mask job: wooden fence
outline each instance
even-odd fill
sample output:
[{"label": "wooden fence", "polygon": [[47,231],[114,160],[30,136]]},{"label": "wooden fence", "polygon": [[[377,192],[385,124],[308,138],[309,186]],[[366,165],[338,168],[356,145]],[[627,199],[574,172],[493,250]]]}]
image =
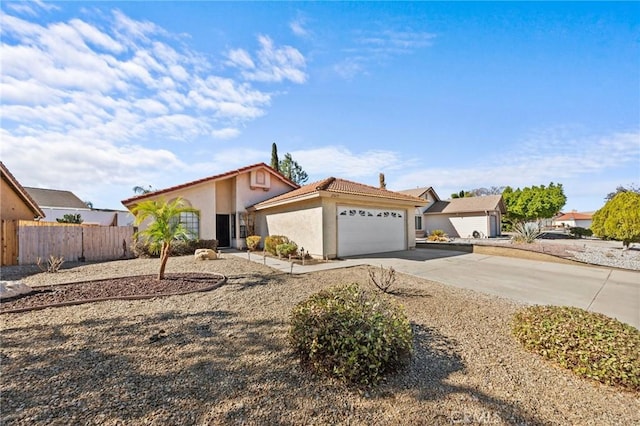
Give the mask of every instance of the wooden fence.
[{"label": "wooden fence", "polygon": [[130,247],[134,231],[134,227],[128,226],[124,227],[65,224],[51,222],[21,221],[2,221],[2,265],[19,265],[35,264],[38,258],[45,260],[51,255],[58,257],[64,257],[64,261],[76,261],[80,260],[95,261],[113,260],[131,256]]}]

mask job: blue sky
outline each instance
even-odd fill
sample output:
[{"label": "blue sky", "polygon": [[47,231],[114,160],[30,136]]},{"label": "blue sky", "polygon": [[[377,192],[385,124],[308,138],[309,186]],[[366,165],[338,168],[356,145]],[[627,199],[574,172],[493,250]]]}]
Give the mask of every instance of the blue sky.
[{"label": "blue sky", "polygon": [[640,3],[513,3],[233,2],[1,2],[1,158],[23,186],[70,190],[99,208],[123,208],[119,201],[133,195],[133,186],[168,187],[262,161],[269,163],[272,142],[276,142],[281,159],[289,151],[314,181],[333,176],[377,186],[379,172],[383,172],[389,189],[398,190],[432,185],[443,199],[462,189],[507,185],[518,187],[562,182],[568,201],[564,210],[592,211],[602,207],[604,196],[620,185],[640,184]]}]

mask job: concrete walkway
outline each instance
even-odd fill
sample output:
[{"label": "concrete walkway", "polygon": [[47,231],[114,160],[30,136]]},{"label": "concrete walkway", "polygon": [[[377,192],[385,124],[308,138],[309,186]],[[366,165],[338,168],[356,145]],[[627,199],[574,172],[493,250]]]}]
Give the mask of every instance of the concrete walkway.
[{"label": "concrete walkway", "polygon": [[[397,271],[449,285],[473,290],[530,304],[569,305],[601,313],[640,328],[640,272],[588,266],[572,265],[434,249],[418,249],[414,250],[376,254],[331,261],[314,265],[293,265],[293,273],[298,274],[361,265],[392,267]],[[266,265],[287,273],[292,270],[289,262],[266,257]],[[247,259],[247,252],[231,251],[225,253]],[[261,255],[253,253],[250,260],[260,263],[265,261]]]}]

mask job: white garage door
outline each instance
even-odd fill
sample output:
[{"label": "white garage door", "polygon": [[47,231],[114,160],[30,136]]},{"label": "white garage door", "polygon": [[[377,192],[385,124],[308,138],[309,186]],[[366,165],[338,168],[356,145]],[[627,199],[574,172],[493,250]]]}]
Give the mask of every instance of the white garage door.
[{"label": "white garage door", "polygon": [[377,209],[349,206],[338,206],[338,237],[338,256],[342,257],[354,255],[393,251],[406,250],[405,211],[401,210]]}]

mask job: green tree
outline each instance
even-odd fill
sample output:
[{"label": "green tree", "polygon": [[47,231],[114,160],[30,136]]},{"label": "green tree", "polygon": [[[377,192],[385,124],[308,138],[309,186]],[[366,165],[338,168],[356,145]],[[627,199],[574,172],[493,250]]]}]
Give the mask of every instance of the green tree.
[{"label": "green tree", "polygon": [[272,145],[271,161],[270,166],[277,171],[280,172],[280,162],[278,157],[277,146],[275,142]]},{"label": "green tree", "polygon": [[306,183],[308,180],[308,175],[296,161],[292,157],[290,153],[286,153],[284,159],[280,161],[279,170],[285,177],[300,185]]},{"label": "green tree", "polygon": [[640,242],[640,194],[632,191],[625,191],[617,194],[600,209],[594,214],[591,229],[595,235],[603,238],[607,238],[622,241],[624,249],[628,249],[631,243],[636,242]]},{"label": "green tree", "polygon": [[454,199],[470,197],[476,196],[475,195],[472,191],[468,191],[462,190],[457,193],[455,193],[451,194],[451,198]]},{"label": "green tree", "polygon": [[183,213],[193,213],[199,216],[199,211],[190,207],[186,206],[180,197],[171,202],[152,200],[144,201],[134,206],[131,211],[135,216],[135,225],[139,225],[149,218],[150,224],[143,230],[135,234],[145,236],[149,244],[150,251],[155,254],[159,253],[161,263],[158,275],[158,280],[164,279],[164,273],[169,255],[172,242],[175,240],[190,238],[189,232],[185,226],[180,222],[180,215]]},{"label": "green tree", "polygon": [[79,224],[83,223],[83,219],[82,219],[80,214],[64,214],[62,218],[59,218],[55,220],[59,223],[78,224]]},{"label": "green tree", "polygon": [[562,184],[554,184],[552,181],[547,188],[543,185],[539,186],[526,187],[522,189],[519,188],[515,190],[507,186],[503,192],[503,198],[507,211],[505,216],[505,220],[512,225],[519,223],[523,223],[547,218],[551,218],[555,215],[563,208],[566,203],[566,197],[563,190]]}]

